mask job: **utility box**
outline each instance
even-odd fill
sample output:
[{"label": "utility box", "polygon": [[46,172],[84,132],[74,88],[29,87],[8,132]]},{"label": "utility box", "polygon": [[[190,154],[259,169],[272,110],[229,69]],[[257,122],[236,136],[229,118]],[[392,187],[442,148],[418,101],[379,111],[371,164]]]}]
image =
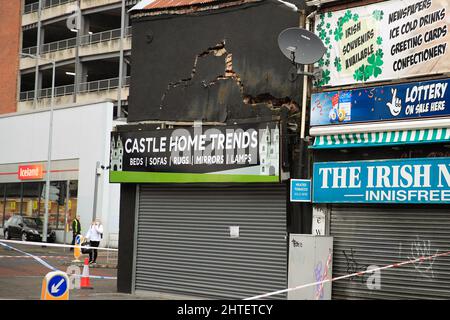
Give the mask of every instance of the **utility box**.
[{"label": "utility box", "polygon": [[[332,278],[333,237],[307,235],[309,234],[290,234],[289,258],[288,281],[289,288],[310,284]],[[331,282],[327,282],[323,284],[311,285],[301,289],[293,290],[288,292],[288,300],[331,300]]]}]

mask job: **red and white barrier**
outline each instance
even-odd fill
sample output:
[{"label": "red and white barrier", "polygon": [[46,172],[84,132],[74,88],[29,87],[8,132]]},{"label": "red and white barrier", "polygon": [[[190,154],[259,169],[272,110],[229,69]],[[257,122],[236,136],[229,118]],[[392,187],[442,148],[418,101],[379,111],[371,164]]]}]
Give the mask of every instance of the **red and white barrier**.
[{"label": "red and white barrier", "polygon": [[276,291],[244,299],[245,300],[254,300],[269,297],[275,295],[284,293],[312,286],[321,285],[328,282],[331,282],[362,275],[368,273],[373,273],[373,272],[391,268],[401,267],[401,266],[418,262],[421,262],[439,257],[450,255],[450,251],[441,253],[430,256],[425,257],[425,256],[412,260],[402,261],[404,262],[395,263],[381,267],[364,271],[358,272],[320,281],[315,282],[302,285],[291,288]]}]

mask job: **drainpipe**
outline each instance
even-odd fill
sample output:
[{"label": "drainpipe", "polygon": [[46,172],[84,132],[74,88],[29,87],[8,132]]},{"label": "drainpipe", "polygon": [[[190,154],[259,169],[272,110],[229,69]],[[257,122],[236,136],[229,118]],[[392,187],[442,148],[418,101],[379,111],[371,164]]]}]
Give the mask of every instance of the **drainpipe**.
[{"label": "drainpipe", "polygon": [[[302,100],[301,120],[300,129],[300,145],[299,166],[299,170],[298,174],[299,178],[306,179],[310,178],[309,175],[309,158],[307,154],[307,144],[305,141],[306,124],[307,102],[308,93],[310,89],[308,76],[309,66],[304,64],[303,69],[304,73],[303,77]],[[309,213],[312,219],[312,203],[300,203],[300,222],[299,220],[300,228],[300,233],[305,234],[311,234],[312,220],[310,224],[309,218]],[[310,21],[317,11],[314,11],[305,18],[305,14],[302,14],[300,18],[300,27],[303,27],[310,32]]]},{"label": "drainpipe", "polygon": [[125,0],[122,0],[121,13],[121,28],[119,58],[119,76],[118,85],[117,108],[117,118],[121,118],[122,112],[122,92],[124,73],[123,62],[124,64],[124,49],[125,27]]},{"label": "drainpipe", "polygon": [[[302,102],[301,118],[300,131],[300,152],[299,163],[300,167],[299,178],[307,178],[307,168],[305,165],[306,155],[306,151],[304,151],[305,145],[306,118],[307,108],[307,100],[309,89],[309,81],[308,76],[309,72],[309,66],[304,64],[303,68],[304,74],[303,79]],[[303,14],[300,19],[300,27],[304,27],[306,30],[310,31],[310,20],[317,12],[317,10],[308,15],[305,19]]]},{"label": "drainpipe", "polygon": [[[303,141],[305,137],[306,119],[306,109],[307,97],[309,89],[308,74],[309,67],[308,65],[304,65],[304,70],[305,74],[303,78],[303,90],[302,105],[301,126],[301,127],[300,137]],[[310,21],[313,16],[317,13],[317,10],[308,15],[306,18],[305,29],[309,31],[310,31]]]}]

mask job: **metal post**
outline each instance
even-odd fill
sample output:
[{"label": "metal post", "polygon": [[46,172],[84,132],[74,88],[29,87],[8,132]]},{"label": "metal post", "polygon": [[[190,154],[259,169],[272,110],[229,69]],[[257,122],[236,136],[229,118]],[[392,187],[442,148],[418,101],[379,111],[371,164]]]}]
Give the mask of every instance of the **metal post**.
[{"label": "metal post", "polygon": [[123,47],[124,47],[123,43],[124,39],[125,23],[125,0],[122,0],[121,19],[121,26],[120,47],[119,69],[118,97],[117,100],[118,101],[117,108],[117,117],[120,118],[121,116],[122,110],[122,106],[121,99],[122,101],[121,92],[123,84],[123,75],[124,51]]},{"label": "metal post", "polygon": [[[65,200],[66,198],[65,205],[65,211],[64,228],[64,244],[66,244],[67,226],[68,218],[67,220],[68,209],[69,195],[70,189],[69,191],[70,184],[70,180],[67,180],[66,183],[66,191]],[[64,248],[64,252],[66,250],[65,246]]]},{"label": "metal post", "polygon": [[51,163],[52,140],[53,124],[53,119],[55,88],[55,80],[56,62],[52,60],[52,84],[51,95],[50,114],[49,127],[48,150],[47,167],[46,182],[45,205],[45,210],[43,230],[43,242],[47,242],[47,236],[49,212],[49,197],[50,185]]},{"label": "metal post", "polygon": [[[309,178],[307,170],[309,166],[309,158],[307,152],[307,142],[305,141],[306,131],[307,96],[310,90],[309,85],[309,80],[308,76],[309,66],[304,64],[303,68],[304,74],[303,78],[302,95],[301,120],[300,121],[300,143],[299,147],[300,151],[299,158],[299,165],[298,178]],[[299,203],[299,231],[301,233],[310,233],[310,228],[312,224],[309,223],[309,216],[312,215],[311,209],[311,204],[307,203]],[[299,20],[300,27],[304,27],[308,32],[310,28],[310,20],[315,13],[315,11],[307,16],[306,15],[305,11],[301,10]]]},{"label": "metal post", "polygon": [[100,162],[98,161],[96,162],[95,181],[94,197],[93,204],[93,222],[96,218],[97,206],[98,186],[98,181],[100,174]]},{"label": "metal post", "polygon": [[[306,114],[307,108],[306,108],[308,92],[309,92],[309,86],[308,88],[309,83],[307,74],[309,70],[309,66],[308,65],[304,65],[304,70],[305,74],[303,78],[303,86],[302,105],[301,126],[300,138],[303,140],[305,137],[306,118]],[[310,31],[310,20],[316,12],[315,10],[314,12],[310,13],[306,18],[305,29],[309,31]]]},{"label": "metal post", "polygon": [[[48,221],[49,207],[48,208],[49,202],[50,178],[51,170],[52,135],[53,129],[53,117],[55,94],[55,88],[56,66],[56,60],[44,59],[52,62],[52,81],[51,92],[50,113],[49,126],[48,149],[47,161],[46,176],[45,203],[44,223],[43,228],[43,234],[42,241],[47,242]],[[30,54],[20,53],[20,55],[29,57],[33,58],[37,60],[40,58],[39,56]]]}]

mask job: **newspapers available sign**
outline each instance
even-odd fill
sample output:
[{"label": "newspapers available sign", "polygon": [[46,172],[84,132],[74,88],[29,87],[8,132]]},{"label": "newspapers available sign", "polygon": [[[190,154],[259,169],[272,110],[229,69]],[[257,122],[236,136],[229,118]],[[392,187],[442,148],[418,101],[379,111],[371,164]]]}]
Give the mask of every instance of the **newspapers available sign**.
[{"label": "newspapers available sign", "polygon": [[268,122],[255,124],[243,124],[238,126],[204,127],[169,129],[150,131],[113,132],[111,136],[110,168],[110,182],[159,183],[227,182],[279,182],[280,170],[280,131],[278,122]]},{"label": "newspapers available sign", "polygon": [[384,160],[368,161],[334,162],[315,163],[313,181],[313,202],[318,203],[420,203],[433,204],[450,203],[450,158],[419,158],[415,159]]},{"label": "newspapers available sign", "polygon": [[391,0],[361,7],[352,8],[334,12],[322,13],[316,17],[315,31],[327,48],[327,52],[317,65],[322,68],[322,77],[315,83],[317,87],[326,86],[336,86],[394,79],[422,75],[450,72],[449,34],[450,14],[450,2],[446,0]]}]

